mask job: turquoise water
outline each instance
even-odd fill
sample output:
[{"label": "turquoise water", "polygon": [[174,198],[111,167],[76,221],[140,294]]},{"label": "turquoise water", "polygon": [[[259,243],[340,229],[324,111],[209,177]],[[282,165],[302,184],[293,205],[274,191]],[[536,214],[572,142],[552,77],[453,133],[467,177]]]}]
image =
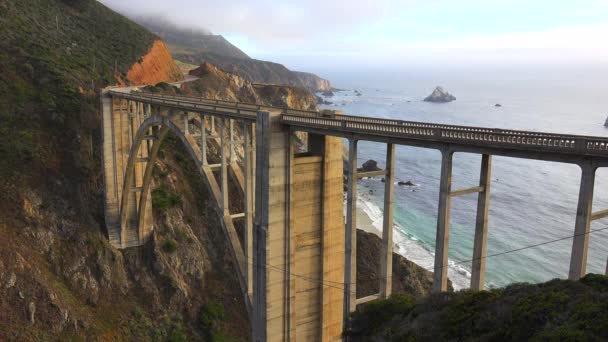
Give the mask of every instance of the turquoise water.
[{"label": "turquoise water", "polygon": [[[608,130],[602,126],[608,115],[608,74],[607,70],[520,69],[500,70],[487,68],[482,70],[450,70],[427,72],[421,71],[328,73],[324,74],[337,87],[361,90],[364,96],[356,97],[352,91],[339,92],[330,100],[335,104],[324,107],[367,116],[431,122],[603,136],[608,136]],[[581,169],[573,165],[494,156],[489,222],[488,254],[494,254],[568,236],[573,234]],[[397,146],[397,180],[411,180],[417,187],[395,186],[395,240],[401,253],[424,267],[432,269],[435,240],[440,164],[440,153],[436,150]],[[487,286],[502,286],[514,282],[538,282],[567,277],[572,239],[487,259]],[[452,262],[471,259],[477,195],[468,195],[452,199],[449,257]],[[469,187],[478,184],[480,155],[457,153],[454,160],[453,189]],[[377,222],[381,213],[383,185],[379,180],[361,180],[360,185],[360,210],[364,210]],[[608,256],[608,230],[590,234],[588,272],[604,273]],[[594,210],[608,209],[608,171],[600,169],[597,174],[594,202]],[[442,86],[457,97],[457,101],[447,104],[434,104],[421,101],[437,84]],[[384,164],[385,148],[382,144],[361,142],[359,160],[374,159]],[[468,287],[470,262],[451,266],[449,275],[459,288]],[[594,222],[591,229],[599,229],[608,226],[607,219]],[[503,106],[495,109],[495,103]]]}]

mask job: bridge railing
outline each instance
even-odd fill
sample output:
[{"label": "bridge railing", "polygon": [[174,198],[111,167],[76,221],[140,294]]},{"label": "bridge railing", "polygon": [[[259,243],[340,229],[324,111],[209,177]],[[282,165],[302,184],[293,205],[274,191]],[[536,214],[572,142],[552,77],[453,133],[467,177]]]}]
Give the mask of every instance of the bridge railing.
[{"label": "bridge railing", "polygon": [[169,99],[176,99],[182,101],[196,103],[206,103],[233,108],[247,109],[259,111],[265,111],[278,110],[283,113],[305,115],[310,114],[319,115],[319,112],[315,111],[299,110],[283,107],[276,107],[261,105],[253,103],[229,101],[205,98],[203,97],[197,97],[180,95],[160,94],[151,94],[139,92],[137,93],[144,96]]},{"label": "bridge railing", "polygon": [[519,148],[544,152],[561,152],[608,156],[608,138],[591,137],[571,135],[562,135],[520,131],[514,131],[458,126],[429,124],[410,122],[394,121],[390,124],[386,124],[373,120],[362,120],[358,118],[339,116],[333,117],[319,117],[284,114],[282,118],[285,123],[301,126],[324,129],[332,129],[350,133],[356,133],[392,137],[399,137],[450,143],[455,143],[485,147],[502,147]]},{"label": "bridge railing", "polygon": [[208,112],[220,115],[226,115],[238,119],[255,120],[258,110],[245,108],[237,108],[232,106],[195,101],[185,100],[177,98],[177,99],[166,98],[162,96],[155,95],[143,95],[140,93],[128,93],[112,91],[111,90],[110,95],[126,99],[145,103],[171,107],[176,107],[185,110],[195,112]]}]

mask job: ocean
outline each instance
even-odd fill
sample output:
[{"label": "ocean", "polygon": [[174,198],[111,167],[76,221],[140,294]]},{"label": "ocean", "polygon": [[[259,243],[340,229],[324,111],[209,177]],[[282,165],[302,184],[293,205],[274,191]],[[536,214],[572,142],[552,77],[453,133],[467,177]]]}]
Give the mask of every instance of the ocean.
[{"label": "ocean", "polygon": [[[602,136],[608,136],[604,123],[608,114],[608,69],[525,68],[521,67],[505,68],[480,67],[475,69],[379,71],[361,70],[327,72],[323,74],[334,86],[345,89],[326,99],[334,103],[320,107],[341,110],[348,114],[426,122]],[[489,217],[488,256],[573,235],[581,171],[577,165],[510,158],[493,157],[491,195]],[[437,150],[402,146],[396,146],[396,181],[413,181],[415,187],[395,185],[394,242],[399,253],[429,270],[433,268],[441,155]],[[502,287],[514,282],[541,282],[556,278],[567,278],[572,244],[572,239],[561,241],[487,259],[486,287]],[[452,199],[449,250],[450,268],[448,274],[457,289],[469,287],[473,243],[477,196],[473,194]],[[359,181],[358,210],[370,217],[368,229],[380,230],[382,225],[382,203],[384,184],[378,178]],[[454,155],[453,189],[475,186],[479,180],[480,155],[458,153]],[[604,274],[608,257],[608,230],[590,234],[587,272]],[[608,209],[608,170],[601,169],[597,172],[593,210]],[[384,165],[385,145],[377,143],[359,142],[359,165],[370,158]],[[457,97],[456,101],[444,104],[427,103],[422,101],[438,84]],[[608,219],[593,221],[592,230],[608,227]],[[355,96],[354,90],[360,90],[363,96]]]}]

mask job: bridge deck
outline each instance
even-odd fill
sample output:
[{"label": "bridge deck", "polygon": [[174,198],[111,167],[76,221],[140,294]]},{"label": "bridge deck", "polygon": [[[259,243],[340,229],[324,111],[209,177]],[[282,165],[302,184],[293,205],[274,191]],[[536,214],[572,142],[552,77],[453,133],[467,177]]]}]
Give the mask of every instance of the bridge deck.
[{"label": "bridge deck", "polygon": [[271,107],[248,103],[235,102],[184,96],[137,93],[128,93],[112,91],[113,96],[182,110],[226,117],[236,119],[254,121],[258,111],[281,111],[282,115],[282,122],[296,130],[320,133],[362,140],[377,141],[430,148],[443,149],[449,146],[457,151],[489,154],[572,163],[578,163],[586,158],[591,158],[599,166],[608,165],[608,138],[578,135],[562,134],[528,131],[454,125],[398,120],[339,114],[329,115],[320,112]]}]

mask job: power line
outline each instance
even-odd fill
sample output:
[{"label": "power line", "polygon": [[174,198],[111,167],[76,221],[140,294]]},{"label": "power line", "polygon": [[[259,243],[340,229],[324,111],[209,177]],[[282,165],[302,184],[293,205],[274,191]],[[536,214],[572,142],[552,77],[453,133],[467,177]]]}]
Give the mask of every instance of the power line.
[{"label": "power line", "polygon": [[[503,252],[493,254],[480,258],[476,258],[456,261],[452,264],[459,264],[471,262],[478,260],[500,256],[538,247],[574,238],[574,237],[586,235],[597,232],[608,230],[608,226],[590,231],[585,233],[577,234],[543,242]],[[275,266],[267,264],[263,264],[264,268],[270,268],[277,272],[286,273],[292,276],[314,283],[341,290],[344,290],[345,285],[349,285],[349,284],[342,282],[329,281],[316,278],[313,278],[299,274],[289,272],[285,269]],[[438,268],[438,270],[442,269],[445,267],[449,267],[449,265],[445,265]],[[356,295],[356,292],[351,292],[351,295]],[[368,281],[378,281],[375,279],[371,279]],[[252,262],[248,264],[255,266]]]}]

